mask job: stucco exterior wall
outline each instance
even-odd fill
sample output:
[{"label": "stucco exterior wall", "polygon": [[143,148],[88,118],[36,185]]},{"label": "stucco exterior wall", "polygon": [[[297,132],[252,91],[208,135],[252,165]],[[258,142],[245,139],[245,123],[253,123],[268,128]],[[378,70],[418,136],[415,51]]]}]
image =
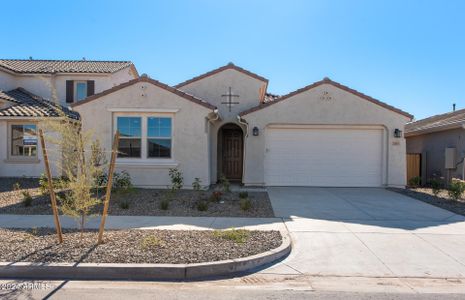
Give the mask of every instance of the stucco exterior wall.
[{"label": "stucco exterior wall", "polygon": [[[95,138],[99,138],[106,151],[111,149],[113,135],[115,128],[114,119],[115,115],[135,115],[172,116],[172,159],[118,158],[116,163],[117,171],[127,170],[130,174],[134,185],[141,187],[159,187],[164,188],[171,183],[168,174],[169,168],[178,167],[184,174],[184,188],[192,188],[191,184],[196,177],[200,178],[203,184],[208,184],[210,180],[209,163],[209,128],[206,117],[213,110],[197,104],[147,82],[140,82],[73,108],[81,115],[84,130],[93,130]],[[115,112],[114,109],[126,112]],[[166,112],[171,109],[176,112]]]},{"label": "stucco exterior wall", "polygon": [[[238,125],[245,130],[245,126],[238,123],[237,116],[240,112],[260,104],[260,88],[265,87],[265,82],[259,80],[232,69],[228,69],[221,72],[194,82],[180,88],[179,89],[207,101],[211,104],[217,107],[222,120],[220,120],[211,124],[210,133],[210,160],[211,184],[215,183],[218,179],[217,164],[218,160],[217,145],[218,131],[224,124],[233,123]],[[239,97],[234,97],[232,101],[240,103],[232,106],[230,112],[228,106],[221,103],[227,101],[227,97],[220,96],[229,92],[230,86],[232,94],[239,95]]]},{"label": "stucco exterior wall", "polygon": [[[265,108],[243,116],[249,125],[248,136],[245,141],[246,153],[245,161],[244,184],[249,185],[264,185],[264,167],[265,141],[267,126],[271,124],[297,124],[320,125],[378,125],[385,127],[385,155],[386,162],[384,166],[385,180],[385,185],[392,186],[404,186],[406,182],[406,147],[404,138],[394,138],[393,133],[396,128],[403,130],[409,118],[370,102],[357,96],[328,84],[324,84]],[[260,136],[253,136],[251,130],[256,126],[260,131]],[[321,99],[325,91],[332,99],[328,100]]]},{"label": "stucco exterior wall", "polygon": [[407,148],[407,153],[418,153],[422,154],[422,159],[426,159],[426,168],[423,180],[423,182],[427,182],[428,179],[435,177],[442,177],[446,178],[450,177],[459,178],[463,177],[462,171],[463,165],[461,162],[455,169],[450,169],[449,175],[445,165],[445,149],[449,147],[456,148],[456,162],[458,163],[465,155],[465,129],[459,128],[445,131],[431,133],[408,137],[406,138]]},{"label": "stucco exterior wall", "polygon": [[14,76],[4,71],[0,70],[0,90],[2,90],[7,91],[15,88],[16,86],[16,80]]},{"label": "stucco exterior wall", "polygon": [[[19,161],[13,157],[9,157],[10,145],[8,140],[9,136],[8,132],[10,124],[21,124],[25,123],[29,124],[34,123],[38,125],[38,129],[41,125],[36,120],[18,119],[13,120],[0,120],[0,177],[39,177],[45,170],[40,142],[38,142],[37,159],[33,159],[32,161]],[[53,176],[58,176],[61,162],[61,154],[56,146],[50,143],[46,143],[48,149],[51,149],[48,153],[51,168]],[[50,132],[45,132],[46,136],[54,134]]]}]

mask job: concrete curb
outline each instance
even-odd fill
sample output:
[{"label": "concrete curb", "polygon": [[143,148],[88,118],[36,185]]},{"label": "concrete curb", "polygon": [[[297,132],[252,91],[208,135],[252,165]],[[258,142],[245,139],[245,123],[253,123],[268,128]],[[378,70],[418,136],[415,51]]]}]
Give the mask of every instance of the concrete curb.
[{"label": "concrete curb", "polygon": [[69,280],[186,280],[199,279],[208,277],[232,275],[243,272],[252,270],[276,261],[288,255],[291,250],[291,238],[287,232],[281,232],[283,242],[279,247],[256,255],[243,258],[204,263],[186,264],[133,264],[81,263],[77,264],[71,263],[41,263],[19,262],[14,263],[0,262],[0,278],[5,279]]}]

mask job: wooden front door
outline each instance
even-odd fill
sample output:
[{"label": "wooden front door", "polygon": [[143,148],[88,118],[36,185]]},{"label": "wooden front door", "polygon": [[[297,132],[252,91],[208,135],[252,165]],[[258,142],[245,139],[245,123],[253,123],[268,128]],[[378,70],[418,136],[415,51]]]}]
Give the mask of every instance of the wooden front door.
[{"label": "wooden front door", "polygon": [[230,180],[242,180],[243,156],[243,134],[240,128],[235,129],[230,129],[224,128],[222,131],[222,172],[225,177]]}]

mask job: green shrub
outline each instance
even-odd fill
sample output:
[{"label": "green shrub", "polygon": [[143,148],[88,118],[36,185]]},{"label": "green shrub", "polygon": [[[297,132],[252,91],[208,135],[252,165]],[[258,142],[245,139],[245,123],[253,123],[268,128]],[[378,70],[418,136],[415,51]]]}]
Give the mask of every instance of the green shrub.
[{"label": "green shrub", "polygon": [[168,210],[170,201],[166,199],[163,199],[160,203],[160,209],[164,210]]},{"label": "green shrub", "polygon": [[164,244],[163,240],[162,240],[157,237],[153,235],[149,235],[151,236],[144,237],[140,243],[141,248],[146,251],[155,250]]},{"label": "green shrub", "polygon": [[228,193],[230,192],[230,183],[228,179],[226,178],[224,174],[223,173],[220,177],[220,183],[222,187],[223,191],[223,192]]},{"label": "green shrub", "polygon": [[449,187],[449,189],[448,193],[451,198],[455,200],[457,200],[461,198],[465,190],[465,181],[453,178]]},{"label": "green shrub", "polygon": [[42,196],[43,195],[47,195],[49,193],[48,180],[47,176],[43,173],[40,175],[39,182],[39,190]]},{"label": "green shrub", "polygon": [[21,187],[19,182],[15,182],[17,183],[14,183],[12,187],[13,191],[18,191],[22,188]]},{"label": "green shrub", "polygon": [[250,209],[251,209],[252,205],[252,204],[251,200],[247,198],[244,198],[240,200],[240,206],[241,210],[246,211]]},{"label": "green shrub", "polygon": [[239,198],[243,199],[248,198],[248,192],[246,191],[241,191],[239,194]]},{"label": "green shrub", "polygon": [[199,178],[195,178],[193,183],[192,184],[193,190],[197,192],[200,192],[202,189],[201,184],[201,180]]},{"label": "green shrub", "polygon": [[120,202],[119,205],[121,209],[129,209],[129,207],[130,205],[128,200],[124,200]]},{"label": "green shrub", "polygon": [[21,192],[22,196],[23,196],[23,200],[22,200],[25,207],[28,207],[32,205],[32,201],[33,201],[32,197],[29,192],[28,190],[25,190]]},{"label": "green shrub", "polygon": [[242,229],[230,229],[228,230],[217,230],[213,231],[213,236],[216,238],[221,238],[227,240],[233,241],[236,243],[242,243],[246,242],[250,234],[250,232],[246,230]]},{"label": "green shrub", "polygon": [[183,187],[183,176],[181,171],[177,168],[173,168],[169,169],[169,176],[171,180],[171,189],[174,193]]},{"label": "green shrub", "polygon": [[431,186],[433,194],[436,196],[439,194],[440,190],[442,187],[442,182],[440,180],[436,179],[430,179],[429,181],[429,185]]},{"label": "green shrub", "polygon": [[197,209],[200,211],[207,211],[208,209],[208,202],[204,200],[201,200],[197,202]]},{"label": "green shrub", "polygon": [[125,170],[120,173],[114,173],[113,178],[113,182],[112,186],[115,191],[120,192],[129,192],[133,190],[133,187],[131,178],[130,174],[126,171]]},{"label": "green shrub", "polygon": [[218,203],[221,199],[222,193],[219,191],[215,191],[210,195],[209,200],[210,202],[214,202]]},{"label": "green shrub", "polygon": [[417,187],[420,186],[421,182],[421,177],[418,176],[410,178],[408,184],[409,182],[409,186],[413,187]]}]

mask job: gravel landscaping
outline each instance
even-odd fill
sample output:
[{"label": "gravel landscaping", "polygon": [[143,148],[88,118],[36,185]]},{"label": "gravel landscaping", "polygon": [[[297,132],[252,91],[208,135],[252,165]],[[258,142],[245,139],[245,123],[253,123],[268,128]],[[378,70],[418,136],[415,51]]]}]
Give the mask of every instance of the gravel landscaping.
[{"label": "gravel landscaping", "polygon": [[[202,216],[243,217],[275,217],[267,192],[248,192],[247,200],[250,200],[250,207],[244,210],[241,206],[241,201],[238,192],[223,193],[219,201],[211,201],[209,199],[213,191],[209,191],[203,192],[201,198],[207,205],[205,212],[198,209],[198,200],[194,191],[190,190],[180,190],[170,201],[166,210],[161,209],[161,203],[165,198],[166,190],[148,189],[137,189],[128,193],[113,193],[110,203],[109,214],[114,215],[164,216]],[[41,214],[52,214],[49,196],[41,196],[38,187],[37,179],[17,178],[2,178],[0,181],[0,214],[22,214],[26,215]],[[13,186],[17,181],[23,189],[27,189],[33,198],[31,205],[26,207],[23,202],[23,196],[20,191],[13,191]],[[95,213],[99,213],[102,209],[102,205],[96,208]]]},{"label": "gravel landscaping", "polygon": [[26,230],[20,229],[0,229],[0,261],[15,262],[66,262],[73,263],[77,262],[94,263],[170,263],[177,264],[216,261],[244,257],[258,254],[279,247],[282,243],[282,237],[278,231],[239,231],[242,235],[243,240],[235,241],[218,236],[219,231],[184,231],[162,230],[112,230],[106,231],[104,237],[106,243],[96,246],[97,230],[86,230],[81,239],[81,233],[76,230],[63,230],[64,236],[64,243],[58,245],[54,229],[39,228]]},{"label": "gravel landscaping", "polygon": [[388,188],[388,189],[405,195],[427,203],[449,211],[465,216],[465,203],[464,199],[454,200],[449,197],[447,190],[441,190],[437,196],[434,195],[431,188],[408,188],[404,189],[398,188]]}]

